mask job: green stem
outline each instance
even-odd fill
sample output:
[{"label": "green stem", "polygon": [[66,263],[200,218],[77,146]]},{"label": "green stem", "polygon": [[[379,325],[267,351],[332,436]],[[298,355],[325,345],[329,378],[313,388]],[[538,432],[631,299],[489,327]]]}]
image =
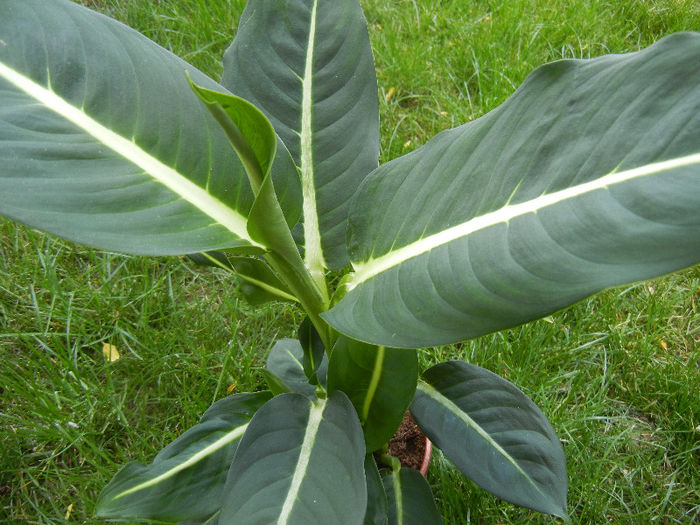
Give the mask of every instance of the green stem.
[{"label": "green stem", "polygon": [[284,251],[284,255],[275,250],[265,255],[266,260],[295,295],[321,337],[327,352],[329,352],[332,344],[334,330],[320,317],[321,313],[328,310],[328,302],[323,299],[323,295],[318,288],[318,286],[306,268],[290,234],[291,241],[294,245],[293,252],[298,260],[295,261],[289,256],[293,254],[290,246]]},{"label": "green stem", "polygon": [[401,464],[399,459],[393,456],[392,456],[385,452],[380,455],[380,459],[381,463],[387,466],[391,467],[392,471],[397,474],[401,469]]}]

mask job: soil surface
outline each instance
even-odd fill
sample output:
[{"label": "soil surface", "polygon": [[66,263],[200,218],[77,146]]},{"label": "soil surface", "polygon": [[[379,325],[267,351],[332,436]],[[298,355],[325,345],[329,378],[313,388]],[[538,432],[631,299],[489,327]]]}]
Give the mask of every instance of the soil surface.
[{"label": "soil surface", "polygon": [[388,454],[399,459],[401,463],[404,467],[420,470],[424,457],[426,446],[426,438],[413,419],[409,412],[406,412],[403,420],[396,433],[389,443]]}]

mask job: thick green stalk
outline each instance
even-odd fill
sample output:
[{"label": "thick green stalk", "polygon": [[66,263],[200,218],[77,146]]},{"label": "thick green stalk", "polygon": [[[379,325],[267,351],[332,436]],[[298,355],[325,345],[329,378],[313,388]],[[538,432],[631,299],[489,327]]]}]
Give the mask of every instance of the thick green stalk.
[{"label": "thick green stalk", "polygon": [[330,305],[325,276],[320,282],[312,277],[301,256],[286,221],[278,201],[269,175],[268,174],[262,184],[249,218],[249,231],[254,238],[258,237],[270,251],[264,256],[273,269],[299,300],[321,337],[328,352],[331,347],[333,329],[320,317],[321,313],[327,311]]},{"label": "thick green stalk", "polygon": [[390,455],[385,451],[380,456],[380,462],[384,465],[391,467],[392,471],[397,475],[401,469],[401,463],[399,459],[395,457]]},{"label": "thick green stalk", "polygon": [[294,246],[298,259],[298,264],[291,264],[288,258],[274,251],[269,252],[265,257],[270,266],[276,271],[281,279],[293,292],[321,337],[327,352],[331,349],[335,331],[319,315],[328,310],[328,302],[324,300],[322,294],[319,290],[316,282],[305,267],[300,255]]}]

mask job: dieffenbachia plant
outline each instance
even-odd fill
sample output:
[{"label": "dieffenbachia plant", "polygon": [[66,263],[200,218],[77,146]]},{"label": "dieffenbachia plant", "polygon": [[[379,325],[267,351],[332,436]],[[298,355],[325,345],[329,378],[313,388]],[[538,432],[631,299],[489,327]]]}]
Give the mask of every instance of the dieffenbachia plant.
[{"label": "dieffenbachia plant", "polygon": [[[563,449],[543,413],[515,386],[482,368],[460,361],[441,363],[419,374],[416,348],[460,341],[537,319],[605,288],[678,270],[700,262],[700,34],[674,34],[639,52],[584,60],[564,60],[538,68],[504,104],[475,121],[442,133],[416,151],[378,167],[379,142],[377,85],[366,25],[358,0],[255,0],[245,8],[219,84],[128,27],[67,0],[1,0],[0,5],[0,213],[30,226],[91,246],[137,254],[184,255],[235,272],[252,304],[274,300],[298,302],[308,315],[295,338],[276,341],[267,359],[267,391],[229,396],[216,402],[197,424],[160,452],[149,466],[132,462],[119,471],[100,497],[96,512],[102,517],[224,524],[429,524],[441,522],[426,480],[386,456],[386,445],[409,407],[418,425],[454,465],[483,488],[515,504],[566,518],[567,479]],[[349,268],[333,290],[328,271]]]}]

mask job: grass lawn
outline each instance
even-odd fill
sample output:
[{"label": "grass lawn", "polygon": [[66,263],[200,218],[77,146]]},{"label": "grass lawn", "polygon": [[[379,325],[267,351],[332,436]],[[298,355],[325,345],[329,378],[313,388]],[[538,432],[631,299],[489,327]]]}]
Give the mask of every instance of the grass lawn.
[{"label": "grass lawn", "polygon": [[[264,357],[276,338],[291,336],[302,315],[293,308],[277,304],[255,309],[245,303],[234,280],[222,272],[198,269],[178,258],[146,259],[96,251],[49,237],[0,218],[0,523],[98,523],[92,512],[99,491],[122,464],[131,460],[150,462],[158,450],[193,424],[210,404],[228,393],[260,389]],[[457,345],[421,351],[421,366],[452,358],[464,359],[503,375],[531,396],[550,419],[564,445],[569,469],[569,510],[574,524],[700,523],[700,266],[672,276],[605,292],[538,322]],[[378,71],[382,134],[382,162],[408,152],[440,131],[480,116],[504,101],[537,65],[560,58],[580,58],[636,50],[671,32],[700,29],[700,5],[694,0],[516,0],[508,2],[473,0],[363,0]],[[233,35],[244,0],[81,0],[132,26],[218,79],[221,56]],[[462,477],[437,453],[429,478],[447,525],[553,523],[557,520],[498,501]],[[113,363],[104,358],[104,345],[113,345],[122,356]]]}]

